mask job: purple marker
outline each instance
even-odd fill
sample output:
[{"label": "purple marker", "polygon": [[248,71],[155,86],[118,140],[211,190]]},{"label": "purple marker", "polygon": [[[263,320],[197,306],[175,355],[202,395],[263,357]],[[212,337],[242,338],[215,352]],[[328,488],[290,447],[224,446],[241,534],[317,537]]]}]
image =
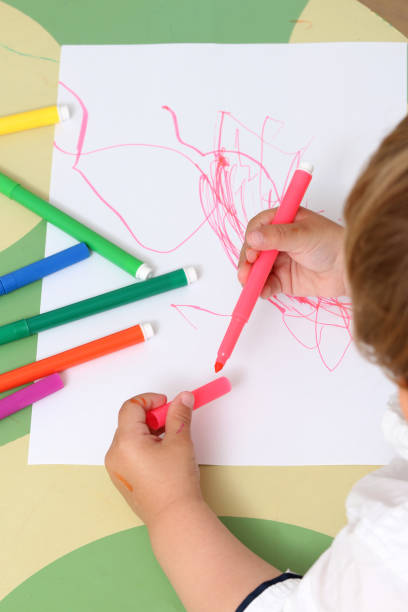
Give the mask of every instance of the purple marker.
[{"label": "purple marker", "polygon": [[1,399],[0,400],[0,420],[20,410],[57,391],[63,388],[64,384],[59,374],[55,373]]}]

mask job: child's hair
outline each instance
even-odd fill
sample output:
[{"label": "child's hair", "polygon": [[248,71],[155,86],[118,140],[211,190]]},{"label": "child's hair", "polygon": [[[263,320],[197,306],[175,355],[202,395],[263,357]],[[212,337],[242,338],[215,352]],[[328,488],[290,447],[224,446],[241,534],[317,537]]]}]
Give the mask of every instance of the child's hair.
[{"label": "child's hair", "polygon": [[345,256],[347,273],[353,301],[354,335],[358,347],[370,360],[379,364],[400,385],[408,386],[408,116],[384,140],[357,181],[348,198],[344,211],[346,223]]}]

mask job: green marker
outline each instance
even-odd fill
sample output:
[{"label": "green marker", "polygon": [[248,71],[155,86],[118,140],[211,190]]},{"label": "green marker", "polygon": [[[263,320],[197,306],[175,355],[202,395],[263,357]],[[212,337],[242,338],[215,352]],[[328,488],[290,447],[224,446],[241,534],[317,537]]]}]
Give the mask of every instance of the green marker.
[{"label": "green marker", "polygon": [[0,327],[0,344],[5,344],[9,342],[33,335],[45,330],[101,312],[188,285],[197,279],[197,273],[194,267],[186,267],[157,277],[112,291],[78,302],[29,318],[16,321]]},{"label": "green marker", "polygon": [[21,204],[33,212],[81,242],[85,242],[87,246],[130,274],[140,280],[145,280],[151,276],[152,271],[149,266],[72,217],[41,198],[32,193],[10,178],[0,172],[0,192]]}]

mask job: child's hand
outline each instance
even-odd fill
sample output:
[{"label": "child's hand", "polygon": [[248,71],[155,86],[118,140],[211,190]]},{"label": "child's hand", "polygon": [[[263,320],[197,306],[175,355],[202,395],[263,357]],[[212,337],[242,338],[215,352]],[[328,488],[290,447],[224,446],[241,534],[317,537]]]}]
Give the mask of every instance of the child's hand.
[{"label": "child's hand", "polygon": [[177,396],[170,406],[166,420],[165,435],[163,439],[151,434],[146,423],[146,411],[159,406],[166,402],[166,397],[160,394],[148,393],[134,397],[123,404],[118,417],[118,426],[113,441],[105,459],[105,465],[114,484],[132,508],[148,527],[164,512],[172,505],[194,503],[201,498],[198,467],[196,463],[190,434],[191,414],[194,403],[194,395],[189,392],[183,392]]},{"label": "child's hand", "polygon": [[190,434],[191,412],[195,396],[187,391],[177,396],[170,406],[166,421],[166,433],[163,439],[151,434],[146,424],[146,410],[160,406],[167,401],[164,395],[149,393],[137,396],[125,402],[119,413],[118,426],[111,446],[105,458],[105,464],[113,482],[135,512],[140,516],[147,526],[154,554],[180,597],[186,609],[192,612],[213,612],[217,610],[234,610],[249,592],[265,581],[278,576],[281,572],[253,553],[231,534],[202,499],[199,484],[199,475]]},{"label": "child's hand", "polygon": [[273,209],[261,212],[249,222],[246,233],[246,239],[241,252],[238,270],[238,278],[241,284],[245,284],[252,264],[256,261],[260,251],[278,249],[280,252],[260,297],[267,298],[276,293],[284,293],[297,296],[316,296],[335,297],[347,294],[343,264],[343,228],[325,217],[304,208],[300,208],[293,223],[270,225],[278,209]]}]

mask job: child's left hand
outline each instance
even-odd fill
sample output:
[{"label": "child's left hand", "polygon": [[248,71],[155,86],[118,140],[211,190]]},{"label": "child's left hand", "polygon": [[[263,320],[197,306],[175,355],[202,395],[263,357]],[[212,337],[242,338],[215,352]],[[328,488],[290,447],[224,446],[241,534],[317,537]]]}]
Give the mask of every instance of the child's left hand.
[{"label": "child's left hand", "polygon": [[186,609],[192,612],[213,612],[217,610],[235,610],[244,597],[260,584],[278,576],[281,572],[253,553],[231,534],[204,501],[200,493],[199,474],[190,434],[191,414],[194,398],[193,393],[183,392],[171,403],[167,416],[164,439],[151,434],[146,424],[146,410],[160,406],[167,401],[165,396],[152,393],[137,396],[125,402],[119,413],[118,426],[111,446],[105,458],[105,464],[113,482],[132,508],[146,524],[154,554],[180,597]]},{"label": "child's left hand", "polygon": [[105,465],[114,484],[138,516],[150,527],[170,505],[177,504],[181,507],[201,499],[198,468],[195,458],[190,432],[191,414],[194,403],[194,395],[189,392],[182,392],[172,402],[167,415],[164,439],[152,434],[146,424],[146,411],[159,406],[166,402],[166,397],[160,394],[150,393],[139,395],[125,402],[119,412],[117,429],[110,448],[105,459]]}]

